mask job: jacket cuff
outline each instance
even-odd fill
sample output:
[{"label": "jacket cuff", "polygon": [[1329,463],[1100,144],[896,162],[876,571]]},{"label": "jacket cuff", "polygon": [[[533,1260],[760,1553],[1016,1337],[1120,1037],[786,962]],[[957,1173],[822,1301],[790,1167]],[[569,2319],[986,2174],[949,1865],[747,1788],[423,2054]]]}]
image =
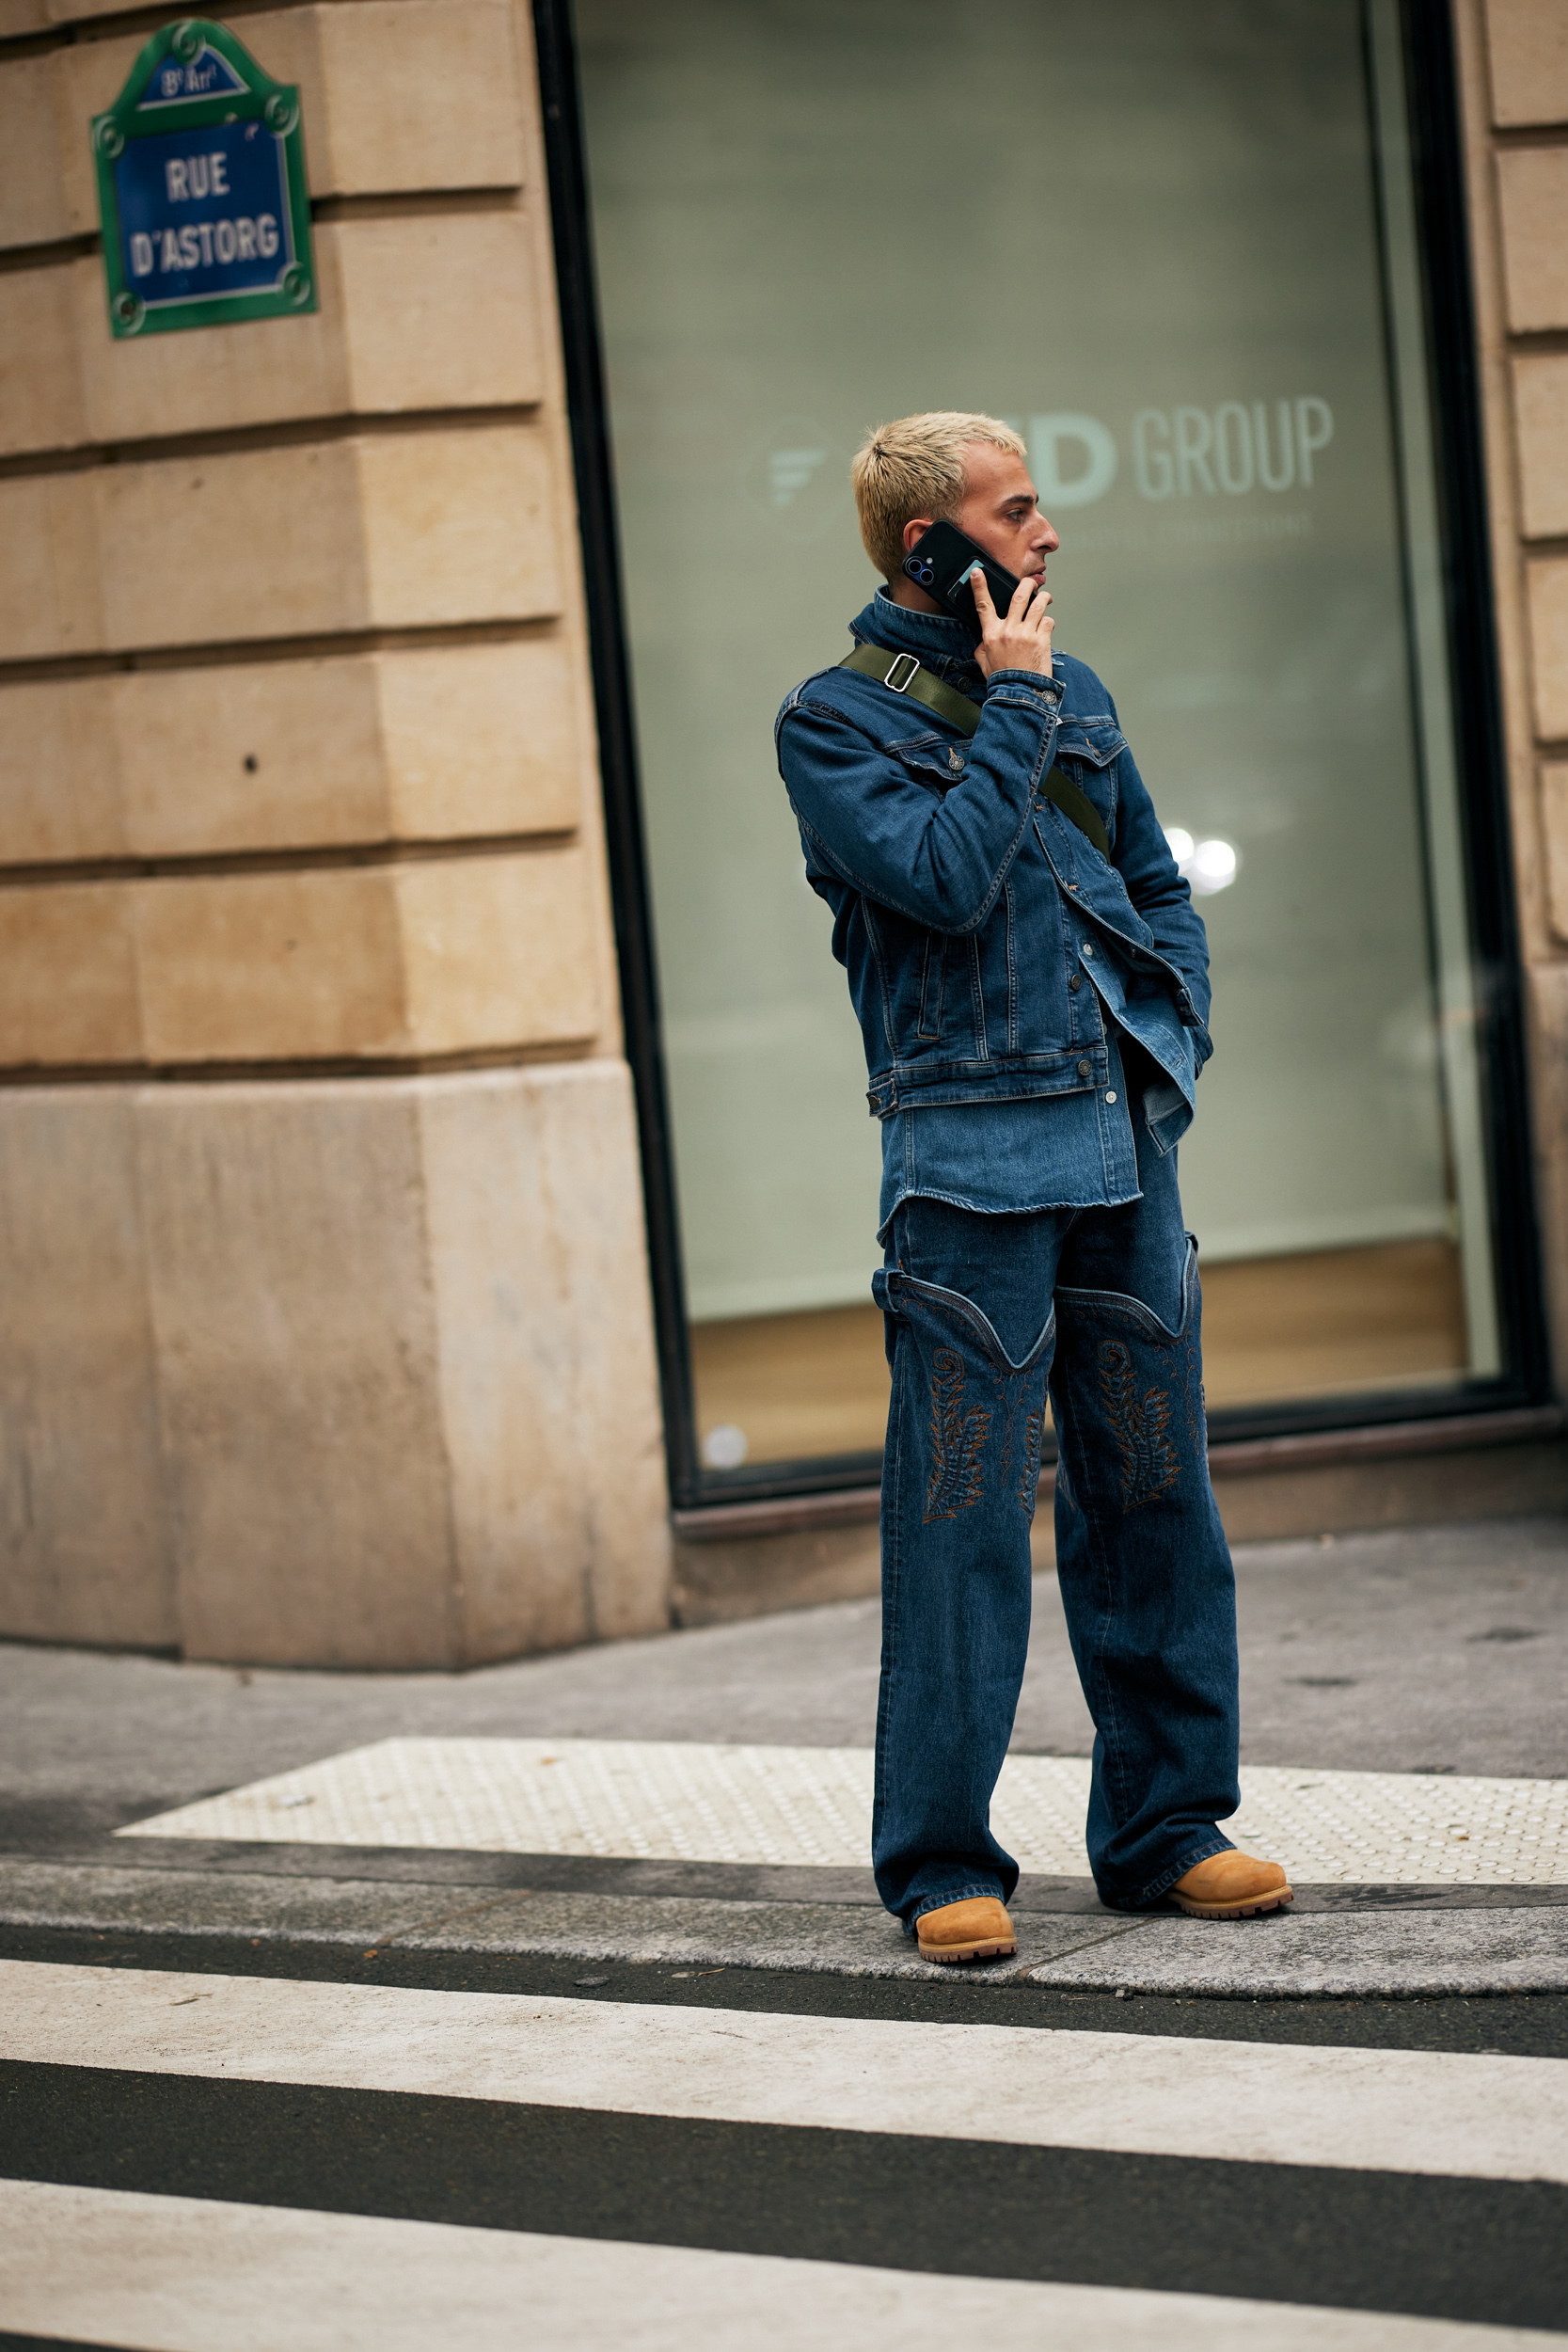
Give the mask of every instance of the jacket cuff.
[{"label": "jacket cuff", "polygon": [[987,695],[999,687],[1024,688],[1037,694],[1043,700],[1053,707],[1059,704],[1064,691],[1064,683],[1061,678],[1037,672],[1009,669],[993,672],[987,682]]}]

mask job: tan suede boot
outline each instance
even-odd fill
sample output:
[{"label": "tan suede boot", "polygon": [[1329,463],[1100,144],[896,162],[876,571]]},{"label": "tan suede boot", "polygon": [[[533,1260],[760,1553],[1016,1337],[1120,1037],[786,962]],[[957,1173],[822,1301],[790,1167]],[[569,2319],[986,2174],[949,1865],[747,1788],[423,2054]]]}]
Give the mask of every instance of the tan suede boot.
[{"label": "tan suede boot", "polygon": [[1241,1918],[1290,1906],[1294,1897],[1283,1867],[1232,1850],[1211,1857],[1193,1867],[1168,1890],[1182,1911],[1191,1915],[1207,1918]]},{"label": "tan suede boot", "polygon": [[981,1960],[1012,1955],[1018,1948],[1010,1917],[1002,1903],[994,1898],[970,1899],[942,1906],[922,1915],[916,1924],[919,1954],[927,1960],[941,1963]]}]

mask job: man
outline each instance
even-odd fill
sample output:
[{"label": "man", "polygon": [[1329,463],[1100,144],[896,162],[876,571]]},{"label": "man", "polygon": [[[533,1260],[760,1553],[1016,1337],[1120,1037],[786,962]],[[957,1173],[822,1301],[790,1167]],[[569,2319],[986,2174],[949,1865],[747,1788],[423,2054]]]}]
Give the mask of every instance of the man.
[{"label": "man", "polygon": [[[881,1897],[931,1960],[987,1959],[1017,1948],[1006,1909],[1019,1870],[990,1832],[988,1809],[1011,1731],[1029,1636],[1031,1525],[1048,1389],[1059,1450],[1055,1508],[1059,1587],[1095,1734],[1086,1848],[1102,1901],[1134,1911],[1169,1897],[1196,1915],[1235,1918],[1291,1902],[1284,1870],[1236,1851],[1215,1824],[1239,1805],[1237,1661],[1232,1566],[1207,1476],[1196,1256],[1178,1200],[1175,1145],[1191,1120],[1197,1072],[1211,1052],[1206,938],[1101,681],[1080,662],[1053,653],[1045,565],[1059,538],[1039,510],[1019,435],[987,416],[938,412],[876,430],[852,471],[863,544],[886,583],[851,626],[857,651],[796,689],[779,715],[779,755],[815,888],[827,902],[864,1036],[872,1112],[883,1122],[882,1266],[873,1287],[883,1312],[893,1380],[881,1506],[883,1628],[872,1856]],[[951,520],[1021,583],[1003,613],[974,573],[980,641],[902,573],[903,559],[936,518]]]}]

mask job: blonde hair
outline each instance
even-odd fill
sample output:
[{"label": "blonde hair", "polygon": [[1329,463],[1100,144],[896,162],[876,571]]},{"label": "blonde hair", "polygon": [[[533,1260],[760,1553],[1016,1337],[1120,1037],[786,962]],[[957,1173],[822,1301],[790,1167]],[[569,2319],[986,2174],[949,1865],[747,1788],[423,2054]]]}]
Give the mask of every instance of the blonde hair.
[{"label": "blonde hair", "polygon": [[965,485],[963,453],[972,443],[988,443],[1024,459],[1026,444],[1015,429],[991,416],[961,412],[928,412],[873,428],[851,462],[851,477],[863,545],[874,564],[891,580],[898,573],[904,555],[902,533],[907,523],[918,515],[952,520],[962,501]]}]

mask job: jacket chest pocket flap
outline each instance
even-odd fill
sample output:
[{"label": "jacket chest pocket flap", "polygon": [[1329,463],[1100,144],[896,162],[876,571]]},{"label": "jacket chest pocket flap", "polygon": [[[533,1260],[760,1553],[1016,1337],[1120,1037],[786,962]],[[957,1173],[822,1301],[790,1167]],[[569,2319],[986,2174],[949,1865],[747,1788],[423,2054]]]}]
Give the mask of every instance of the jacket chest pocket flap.
[{"label": "jacket chest pocket flap", "polygon": [[942,793],[961,780],[966,771],[967,758],[962,749],[945,737],[932,731],[917,737],[888,744],[885,748],[913,780],[927,789]]},{"label": "jacket chest pocket flap", "polygon": [[1068,715],[1059,723],[1055,746],[1055,758],[1077,783],[1085,782],[1085,771],[1102,771],[1111,767],[1126,746],[1125,739],[1114,720],[1108,716],[1080,717]]}]

